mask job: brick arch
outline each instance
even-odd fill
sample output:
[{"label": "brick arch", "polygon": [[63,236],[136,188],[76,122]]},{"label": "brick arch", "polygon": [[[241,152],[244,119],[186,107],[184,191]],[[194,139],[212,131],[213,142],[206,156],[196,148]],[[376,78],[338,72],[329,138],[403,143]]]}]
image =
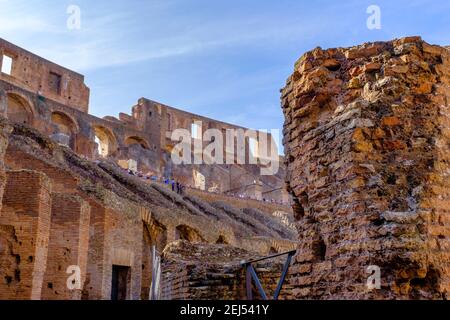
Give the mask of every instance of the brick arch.
[{"label": "brick arch", "polygon": [[149,223],[145,223],[145,225],[149,233],[151,242],[155,245],[158,251],[161,252],[163,251],[168,242],[167,235],[167,226],[155,219],[150,219]]},{"label": "brick arch", "polygon": [[99,155],[105,157],[114,153],[117,149],[117,140],[113,132],[109,128],[99,125],[94,125],[93,128],[95,138],[95,142],[99,145],[98,150]]},{"label": "brick arch", "polygon": [[130,136],[125,139],[125,145],[129,146],[132,145],[137,144],[141,146],[142,148],[146,149],[150,149],[150,146],[146,139],[136,136]]},{"label": "brick arch", "polygon": [[227,241],[226,237],[222,235],[219,235],[219,236],[215,243],[218,244],[229,244],[229,241]]},{"label": "brick arch", "polygon": [[268,253],[269,255],[274,254],[280,253],[279,252],[279,251],[276,247],[272,246],[271,246]]},{"label": "brick arch", "polygon": [[6,91],[7,100],[7,104],[6,102],[7,107],[6,114],[7,112],[7,117],[10,121],[23,124],[32,125],[34,118],[35,111],[34,110],[33,103],[25,96],[15,91]]},{"label": "brick arch", "polygon": [[150,295],[150,291],[152,278],[152,271],[154,262],[152,258],[153,255],[154,245],[156,249],[156,246],[154,235],[152,235],[152,228],[148,223],[143,221],[143,226],[142,249],[142,268],[141,291],[141,300],[148,300]]},{"label": "brick arch", "polygon": [[52,138],[59,143],[65,145],[69,147],[73,150],[75,149],[76,141],[76,135],[79,130],[77,123],[72,117],[63,112],[59,111],[53,111],[51,114],[51,122],[53,126],[54,131],[52,135]]},{"label": "brick arch", "polygon": [[66,113],[62,111],[53,111],[51,114],[51,119],[52,123],[58,126],[58,128],[64,131],[68,131],[73,134],[74,134],[78,133],[79,129],[79,127],[76,120],[72,117]]},{"label": "brick arch", "polygon": [[187,241],[192,243],[205,242],[204,238],[201,235],[199,231],[189,226],[182,224],[184,225],[178,225],[176,228],[176,239],[187,240]]}]

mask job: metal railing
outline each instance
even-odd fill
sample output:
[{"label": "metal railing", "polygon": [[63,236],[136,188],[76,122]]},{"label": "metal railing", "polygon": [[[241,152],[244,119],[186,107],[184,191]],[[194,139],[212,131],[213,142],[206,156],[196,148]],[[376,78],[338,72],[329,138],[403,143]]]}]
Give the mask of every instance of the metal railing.
[{"label": "metal railing", "polygon": [[255,269],[252,264],[258,262],[275,258],[280,256],[287,255],[287,258],[283,268],[281,276],[274,293],[273,300],[277,300],[280,294],[284,282],[288,272],[292,257],[296,252],[296,250],[292,250],[287,252],[276,254],[261,258],[247,261],[242,261],[241,264],[246,270],[246,290],[247,300],[253,300],[252,284],[252,280],[254,281],[257,289],[263,300],[269,300],[267,295],[259,279]]}]

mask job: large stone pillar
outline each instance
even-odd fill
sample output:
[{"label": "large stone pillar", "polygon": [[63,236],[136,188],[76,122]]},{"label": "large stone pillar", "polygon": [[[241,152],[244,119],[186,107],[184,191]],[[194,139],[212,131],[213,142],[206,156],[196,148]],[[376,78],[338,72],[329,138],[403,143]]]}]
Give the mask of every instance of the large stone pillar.
[{"label": "large stone pillar", "polygon": [[4,193],[2,211],[0,217],[0,278],[0,299],[40,299],[44,274],[46,269],[50,226],[50,181],[43,173],[26,170],[7,172],[7,182]]},{"label": "large stone pillar", "polygon": [[48,258],[42,293],[42,299],[51,300],[80,300],[82,295],[82,290],[86,277],[89,237],[89,229],[90,207],[87,202],[77,196],[56,193],[52,193],[51,227]]},{"label": "large stone pillar", "polygon": [[[449,297],[450,287],[450,149],[450,109],[448,104],[450,92],[450,55],[447,49],[427,44],[416,36],[383,43],[373,43],[355,47],[324,50],[317,48],[301,57],[282,92],[282,106],[285,117],[284,134],[288,185],[294,200],[294,208],[299,234],[299,248],[292,270],[294,274],[297,298],[339,299],[360,298],[395,298],[404,299]],[[378,269],[381,287],[377,289]]]}]

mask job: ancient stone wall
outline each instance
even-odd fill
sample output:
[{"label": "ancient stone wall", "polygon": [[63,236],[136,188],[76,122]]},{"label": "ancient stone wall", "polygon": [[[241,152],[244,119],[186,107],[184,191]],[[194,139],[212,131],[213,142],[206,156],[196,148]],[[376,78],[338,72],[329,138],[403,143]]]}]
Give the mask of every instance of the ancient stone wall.
[{"label": "ancient stone wall", "polygon": [[[101,199],[92,197],[92,191],[86,192],[82,190],[84,181],[66,166],[55,163],[55,159],[60,159],[61,155],[53,155],[48,158],[33,145],[33,140],[11,142],[7,149],[5,160],[7,167],[17,169],[28,168],[26,171],[10,171],[24,174],[28,172],[44,177],[48,183],[47,189],[55,191],[52,196],[42,200],[41,206],[34,202],[33,192],[40,194],[40,189],[29,176],[19,177],[11,180],[11,184],[6,186],[1,217],[3,251],[1,256],[5,269],[5,279],[12,279],[6,285],[4,299],[26,299],[31,297],[17,294],[15,274],[22,275],[22,282],[33,281],[33,290],[41,290],[32,297],[36,299],[111,299],[111,272],[113,265],[127,266],[131,268],[126,298],[131,299],[138,299],[141,291],[141,266],[143,217],[141,208],[108,192],[102,194]],[[48,208],[48,223],[46,231],[48,239],[37,242],[34,238],[22,236],[17,230],[28,230],[21,225],[30,224],[25,215],[41,208]],[[69,274],[67,272],[71,266],[79,267],[81,288],[70,289],[67,285]],[[34,267],[35,273],[33,277],[23,269],[34,261],[39,267]],[[34,260],[38,253],[45,257]],[[39,270],[46,274],[39,277]],[[43,144],[49,146],[50,140]],[[30,207],[23,208],[28,202]],[[48,242],[48,247],[41,247]],[[17,193],[23,189],[23,193]],[[23,256],[30,260],[24,260]]]},{"label": "ancient stone wall", "polygon": [[[119,166],[134,159],[140,172],[159,175],[168,174],[189,185],[193,178],[193,167],[169,168],[170,160],[165,145],[167,128],[162,126],[164,114],[170,107],[140,103],[132,108],[132,115],[120,114],[118,119],[113,117],[97,118],[87,113],[88,90],[83,83],[83,77],[31,54],[4,41],[0,41],[0,50],[13,60],[11,74],[0,74],[0,200],[0,299],[147,299],[152,278],[151,272],[153,263],[150,254],[153,247],[161,251],[169,243],[179,239],[202,244],[226,243],[260,254],[291,250],[295,245],[295,231],[278,218],[265,213],[272,210],[273,206],[262,202],[253,205],[244,199],[225,197],[235,200],[229,205],[218,203],[214,198],[204,201],[188,194],[180,195],[159,184],[127,172]],[[235,171],[225,167],[200,165],[199,172],[203,172],[206,186],[224,192],[234,186],[228,182],[232,177],[234,185],[254,181],[259,174],[259,166],[234,166]],[[259,193],[279,187],[282,175],[275,175],[262,182],[267,190],[260,188]],[[179,110],[179,117],[188,129],[193,118]],[[80,287],[70,287],[78,281],[68,283],[69,277],[80,273]],[[210,118],[207,127],[224,124]],[[72,95],[72,90],[76,90],[79,95]]]},{"label": "ancient stone wall", "polygon": [[[81,300],[82,286],[85,282],[89,240],[89,229],[90,207],[87,202],[77,196],[68,195],[59,193],[52,193],[52,199],[51,226],[48,250],[48,259],[44,279],[42,294],[42,299],[51,300]],[[73,274],[78,271],[81,279],[79,288],[76,282],[72,283],[72,287],[68,287],[67,283],[69,275]]]},{"label": "ancient stone wall", "polygon": [[46,268],[50,230],[50,218],[51,214],[50,199],[50,193],[51,187],[49,179],[43,173],[32,171],[23,170],[7,172],[7,179],[0,218],[2,252],[0,256],[1,264],[0,299],[40,299],[41,297],[43,279]]},{"label": "ancient stone wall", "polygon": [[[255,255],[241,249],[223,245],[199,245],[193,246],[185,241],[177,241],[169,245],[163,253],[162,262],[161,299],[166,300],[246,300],[246,271],[239,261],[253,259]],[[255,264],[255,270],[266,293],[269,297],[273,296],[282,272],[283,260],[278,259]],[[283,285],[279,299],[285,300],[292,299],[292,288],[289,273]],[[253,299],[262,299],[253,283]]]},{"label": "ancient stone wall", "polygon": [[[280,164],[281,168],[271,176],[261,176],[260,171],[261,164],[255,165],[249,164],[250,143],[248,137],[244,143],[243,150],[245,154],[246,164],[237,165],[238,143],[237,139],[233,137],[234,144],[233,153],[234,164],[214,165],[200,164],[171,166],[170,162],[164,162],[164,174],[173,176],[187,185],[195,187],[195,172],[201,173],[205,179],[205,185],[204,190],[223,192],[244,187],[260,180],[265,185],[262,191],[270,191],[284,186],[282,182],[284,175],[283,163]],[[198,129],[203,133],[209,129],[215,129],[219,132],[223,142],[223,163],[226,163],[227,152],[226,145],[227,137],[226,130],[248,130],[246,128],[216,120],[181,110],[156,102],[141,97],[138,103],[133,109],[133,118],[137,119],[135,123],[143,122],[141,118],[145,119],[146,126],[141,126],[149,129],[151,140],[155,141],[159,140],[161,149],[169,155],[176,143],[170,139],[172,132],[176,129],[184,129],[191,132],[191,126],[194,122],[202,125]],[[267,137],[268,157],[273,156],[270,150],[275,141],[270,132]],[[211,142],[204,140],[201,144],[203,149]],[[274,199],[283,199],[274,193]],[[255,195],[253,190],[250,194]]]},{"label": "ancient stone wall", "polygon": [[19,87],[25,88],[30,91],[41,95],[63,104],[87,113],[89,104],[89,89],[84,83],[84,76],[67,69],[33,54],[6,41],[0,38],[0,70],[3,63],[4,55],[12,59],[12,68],[10,74],[0,73],[0,80],[4,80],[15,84]]},{"label": "ancient stone wall", "polygon": [[[4,72],[0,73],[0,113],[13,122],[22,123],[37,129],[59,143],[68,146],[78,154],[83,155],[90,159],[99,159],[110,158],[129,169],[129,159],[136,162],[138,171],[159,176],[173,177],[186,185],[195,186],[195,172],[201,174],[205,181],[205,189],[223,192],[249,185],[256,180],[264,180],[266,196],[275,199],[280,199],[279,194],[270,192],[283,187],[284,169],[270,177],[260,177],[259,171],[260,165],[219,165],[213,166],[201,164],[173,166],[170,153],[175,143],[170,138],[170,134],[173,130],[181,128],[191,131],[191,124],[197,121],[202,121],[202,131],[215,128],[222,132],[227,129],[246,129],[241,127],[186,112],[143,98],[139,99],[138,103],[132,107],[131,114],[120,113],[118,118],[108,116],[101,119],[88,114],[89,90],[84,83],[84,77],[37,56],[0,38],[0,68],[3,59],[12,58],[12,68],[10,74]],[[248,188],[243,193],[252,195],[256,193],[258,198],[262,198],[261,192]],[[248,155],[250,142],[246,141],[244,148]],[[269,149],[274,140],[269,136]],[[202,142],[203,148],[210,143]],[[235,142],[235,153],[238,148]]]},{"label": "ancient stone wall", "polygon": [[[450,131],[449,87],[450,81],[450,55],[448,49],[430,45],[415,36],[387,42],[370,43],[355,47],[323,50],[319,47],[303,55],[296,63],[294,72],[282,92],[282,106],[285,117],[284,134],[288,185],[294,199],[294,208],[299,236],[298,252],[293,269],[296,298],[342,299],[357,298],[431,298],[435,299],[448,298],[450,286],[449,225],[450,195],[449,163]],[[367,284],[367,268],[374,265],[381,269],[381,289],[369,290]]]}]

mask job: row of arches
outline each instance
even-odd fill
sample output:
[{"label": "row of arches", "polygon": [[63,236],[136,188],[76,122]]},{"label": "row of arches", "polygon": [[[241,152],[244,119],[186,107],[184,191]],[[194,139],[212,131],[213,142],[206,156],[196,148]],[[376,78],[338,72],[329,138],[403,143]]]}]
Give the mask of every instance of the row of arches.
[{"label": "row of arches", "polygon": [[[16,123],[32,126],[35,118],[35,112],[33,105],[29,99],[15,92],[6,92],[6,115],[9,120]],[[53,127],[52,137],[59,142],[68,146],[74,150],[76,134],[80,131],[76,120],[67,114],[61,111],[55,111],[51,113],[50,120]],[[107,157],[116,151],[118,147],[117,139],[114,134],[110,129],[100,125],[93,125],[94,141],[97,145],[97,154],[103,157]],[[124,141],[125,146],[130,147],[136,145],[144,149],[150,149],[150,146],[146,139],[138,136],[127,136]]]}]

